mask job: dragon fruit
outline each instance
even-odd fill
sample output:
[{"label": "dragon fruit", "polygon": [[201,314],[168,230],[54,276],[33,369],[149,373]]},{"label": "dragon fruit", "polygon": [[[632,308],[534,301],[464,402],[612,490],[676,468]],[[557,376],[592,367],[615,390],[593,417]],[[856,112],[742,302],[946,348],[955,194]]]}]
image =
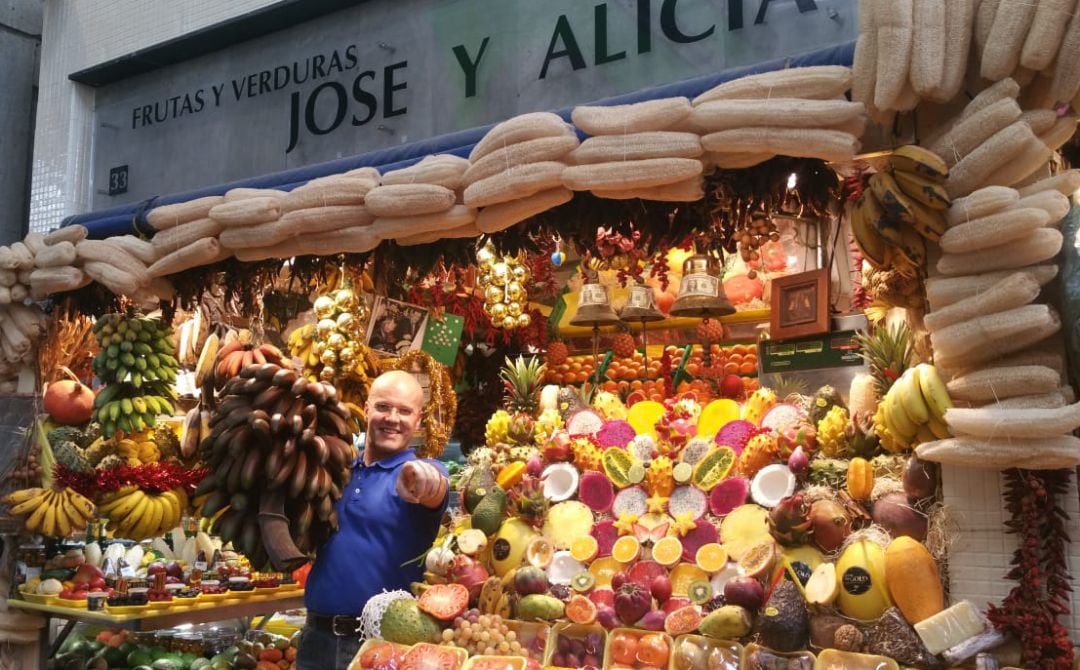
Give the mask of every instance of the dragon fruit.
[{"label": "dragon fruit", "polygon": [[708,509],[707,495],[695,486],[684,485],[673,490],[668,500],[668,512],[675,518],[688,512],[691,514],[691,519],[700,519]]},{"label": "dragon fruit", "polygon": [[798,447],[802,447],[807,454],[811,454],[816,450],[817,444],[816,438],[817,434],[815,426],[803,417],[789,422],[781,427],[777,432],[777,444],[780,456],[786,458]]},{"label": "dragon fruit", "polygon": [[809,507],[801,493],[797,493],[781,500],[779,504],[770,511],[768,519],[770,532],[774,539],[782,545],[789,547],[800,546],[809,542],[812,526],[809,516]]},{"label": "dragon fruit", "polygon": [[606,512],[611,509],[615,494],[613,486],[609,479],[602,472],[587,471],[580,476],[578,487],[578,499],[595,512]]},{"label": "dragon fruit", "polygon": [[633,625],[648,613],[651,608],[651,595],[649,590],[634,582],[628,581],[619,588],[615,596],[614,608],[617,616],[626,625]]},{"label": "dragon fruit", "polygon": [[598,557],[610,556],[614,544],[619,536],[618,531],[614,526],[614,520],[610,519],[605,519],[595,523],[589,534],[596,539],[598,544]]},{"label": "dragon fruit", "polygon": [[719,542],[719,533],[716,526],[706,520],[702,520],[697,523],[696,527],[680,539],[683,549],[683,560],[691,563],[695,561],[698,549],[707,544]]},{"label": "dragon fruit", "polygon": [[632,426],[626,420],[608,420],[596,435],[597,442],[601,448],[613,447],[626,448],[629,443],[636,437],[636,432]]},{"label": "dragon fruit", "polygon": [[738,456],[741,453],[747,443],[759,430],[754,424],[749,421],[743,420],[733,420],[724,425],[717,433],[713,441],[718,445],[731,447]]},{"label": "dragon fruit", "polygon": [[720,517],[725,516],[737,507],[745,503],[750,489],[750,482],[744,477],[731,477],[719,483],[711,490],[709,498],[709,507],[713,515]]},{"label": "dragon fruit", "polygon": [[520,444],[532,444],[535,430],[535,421],[532,416],[524,412],[517,412],[511,418],[508,426],[507,435],[510,440]]},{"label": "dragon fruit", "polygon": [[648,494],[646,490],[639,486],[631,486],[620,491],[615,497],[612,506],[612,512],[616,517],[626,514],[638,517],[642,516],[648,512]]}]

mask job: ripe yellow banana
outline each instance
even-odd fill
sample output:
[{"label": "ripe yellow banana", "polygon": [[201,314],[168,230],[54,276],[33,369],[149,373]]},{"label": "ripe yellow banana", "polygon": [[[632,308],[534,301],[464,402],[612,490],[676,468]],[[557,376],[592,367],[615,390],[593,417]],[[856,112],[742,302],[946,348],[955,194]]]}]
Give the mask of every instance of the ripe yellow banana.
[{"label": "ripe yellow banana", "polygon": [[947,210],[951,204],[951,199],[941,183],[921,175],[903,170],[894,169],[893,175],[898,186],[912,199],[933,210],[940,211]]},{"label": "ripe yellow banana", "polygon": [[869,181],[869,185],[880,203],[885,213],[885,219],[896,224],[901,223],[911,225],[914,221],[914,215],[910,205],[911,199],[903,193],[890,173],[886,172],[881,172],[873,175]]},{"label": "ripe yellow banana", "polygon": [[165,529],[171,529],[178,525],[182,514],[182,507],[179,499],[173,489],[161,493],[158,497],[163,505],[165,512],[160,524]]},{"label": "ripe yellow banana", "polygon": [[45,516],[49,508],[49,503],[55,493],[51,490],[47,490],[40,503],[28,517],[25,522],[25,528],[29,531],[33,533],[41,532]]},{"label": "ripe yellow banana", "polygon": [[929,410],[923,397],[918,381],[919,372],[917,368],[908,368],[903,374],[898,384],[902,383],[899,398],[907,416],[918,426],[927,423],[930,417]]},{"label": "ripe yellow banana", "polygon": [[917,433],[917,426],[907,414],[899,400],[894,386],[886,396],[886,423],[897,438],[909,444]]},{"label": "ripe yellow banana", "polygon": [[927,424],[930,430],[937,439],[947,439],[953,436],[952,435],[947,426],[942,420],[932,414]]},{"label": "ripe yellow banana", "polygon": [[115,504],[111,506],[107,509],[107,516],[117,524],[124,519],[142,502],[145,497],[144,493],[137,489],[135,489],[123,497]]},{"label": "ripe yellow banana", "polygon": [[9,505],[16,505],[37,497],[44,493],[44,489],[37,487],[28,488],[17,490],[11,493],[4,498],[3,502]]},{"label": "ripe yellow banana", "polygon": [[945,411],[953,406],[945,384],[935,366],[925,363],[916,366],[920,369],[918,378],[922,394],[933,417],[944,425]]},{"label": "ripe yellow banana", "polygon": [[32,513],[36,509],[43,504],[50,492],[43,489],[36,489],[37,493],[17,504],[13,505],[10,509],[10,513],[14,515],[20,515]]},{"label": "ripe yellow banana", "polygon": [[72,534],[72,525],[67,516],[66,510],[63,504],[63,498],[61,495],[54,505],[55,510],[54,517],[54,524],[55,536],[61,538],[65,538]]},{"label": "ripe yellow banana", "polygon": [[866,189],[855,203],[847,203],[850,223],[855,241],[865,260],[872,266],[878,269],[887,269],[888,263],[888,244],[878,231],[876,222],[884,216],[884,212],[872,191]]},{"label": "ripe yellow banana", "polygon": [[948,166],[942,158],[935,153],[923,147],[916,145],[905,145],[896,149],[891,156],[890,161],[893,169],[913,173],[941,183],[948,177]]},{"label": "ripe yellow banana", "polygon": [[919,234],[913,227],[907,226],[903,226],[900,230],[900,242],[897,249],[911,264],[914,268],[918,269],[920,274],[924,274],[927,266],[927,257],[924,237]]},{"label": "ripe yellow banana", "polygon": [[46,510],[41,525],[41,532],[46,535],[52,537],[57,537],[57,529],[56,520],[57,514],[56,496],[50,496],[50,500],[45,506]]}]

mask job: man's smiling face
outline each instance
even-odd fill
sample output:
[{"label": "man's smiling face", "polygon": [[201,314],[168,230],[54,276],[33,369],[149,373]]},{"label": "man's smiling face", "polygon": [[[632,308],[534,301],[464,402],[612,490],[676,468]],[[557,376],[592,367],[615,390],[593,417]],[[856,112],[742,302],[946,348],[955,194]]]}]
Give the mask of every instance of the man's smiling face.
[{"label": "man's smiling face", "polygon": [[395,454],[407,448],[419,426],[422,415],[423,392],[413,375],[400,371],[394,371],[381,376],[373,383],[366,405],[367,421],[367,444],[366,449],[375,460]]}]

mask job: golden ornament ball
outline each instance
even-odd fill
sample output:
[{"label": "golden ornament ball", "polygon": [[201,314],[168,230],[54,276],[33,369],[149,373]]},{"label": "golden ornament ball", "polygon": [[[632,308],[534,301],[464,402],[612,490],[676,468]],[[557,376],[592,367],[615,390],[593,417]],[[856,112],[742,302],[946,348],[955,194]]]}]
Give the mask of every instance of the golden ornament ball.
[{"label": "golden ornament ball", "polygon": [[352,347],[346,346],[341,348],[337,355],[340,362],[345,363],[351,363],[355,361],[356,357],[356,352]]},{"label": "golden ornament ball", "polygon": [[486,270],[480,272],[477,278],[478,287],[483,288],[493,283],[492,273]]},{"label": "golden ornament ball", "polygon": [[486,265],[490,265],[494,263],[496,258],[494,251],[489,245],[486,245],[477,250],[476,256],[477,264],[482,267]]},{"label": "golden ornament ball", "polygon": [[320,355],[320,362],[327,366],[333,366],[337,361],[337,355],[335,351],[327,347]]},{"label": "golden ornament ball", "polygon": [[500,302],[491,305],[488,310],[493,322],[500,322],[507,314],[507,304]]},{"label": "golden ornament ball", "polygon": [[334,331],[336,332],[331,333],[327,339],[328,348],[336,350],[340,350],[348,344],[347,338],[340,332]]},{"label": "golden ornament ball", "polygon": [[517,318],[517,323],[518,327],[523,328],[528,327],[531,323],[531,316],[527,313],[521,313]]},{"label": "golden ornament ball", "polygon": [[515,265],[512,269],[512,274],[515,281],[521,282],[525,281],[528,277],[529,273],[527,268],[523,265]]},{"label": "golden ornament ball", "polygon": [[313,306],[314,312],[317,318],[322,319],[330,317],[337,309],[335,301],[331,297],[324,295],[316,299]]},{"label": "golden ornament ball", "polygon": [[337,329],[344,332],[348,332],[352,323],[356,320],[356,316],[350,311],[345,311],[336,316],[336,325]]},{"label": "golden ornament ball", "polygon": [[312,344],[312,351],[316,356],[320,356],[326,348],[326,346],[324,342],[316,340]]},{"label": "golden ornament ball", "polygon": [[507,284],[505,293],[508,301],[521,301],[527,296],[524,288],[521,283],[514,281]]},{"label": "golden ornament ball", "polygon": [[326,340],[337,328],[337,324],[335,320],[331,318],[322,318],[316,325],[316,331],[318,338]]},{"label": "golden ornament ball", "polygon": [[319,376],[322,381],[326,382],[333,381],[336,375],[336,371],[334,367],[330,366],[325,366],[320,372]]},{"label": "golden ornament ball", "polygon": [[503,290],[496,286],[488,286],[485,290],[484,296],[487,303],[498,303],[502,302],[504,297]]},{"label": "golden ornament ball", "polygon": [[510,316],[517,317],[522,314],[522,306],[520,302],[516,301],[512,301],[507,304],[507,314]]},{"label": "golden ornament ball", "polygon": [[359,302],[358,297],[354,291],[348,288],[344,288],[338,290],[334,295],[334,300],[338,308],[342,311],[351,311],[355,309]]},{"label": "golden ornament ball", "polygon": [[506,281],[510,272],[510,268],[506,262],[497,262],[492,267],[492,275],[493,281],[501,283]]},{"label": "golden ornament ball", "polygon": [[514,317],[508,315],[502,318],[501,323],[502,328],[507,329],[513,329],[517,324],[517,319]]}]

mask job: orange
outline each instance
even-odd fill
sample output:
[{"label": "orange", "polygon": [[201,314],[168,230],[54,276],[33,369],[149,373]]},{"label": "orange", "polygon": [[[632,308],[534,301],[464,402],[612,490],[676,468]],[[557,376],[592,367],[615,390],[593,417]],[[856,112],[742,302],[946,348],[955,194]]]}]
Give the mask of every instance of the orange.
[{"label": "orange", "polygon": [[724,370],[725,374],[738,374],[739,369],[739,365],[735,363],[731,362],[724,363]]},{"label": "orange", "polygon": [[652,549],[652,559],[664,566],[671,566],[677,564],[681,558],[683,550],[681,542],[675,537],[668,536],[661,539],[655,543]]},{"label": "orange", "polygon": [[595,559],[589,566],[589,572],[595,577],[595,588],[611,588],[611,578],[617,573],[625,571],[623,567],[617,560],[609,556]]},{"label": "orange", "polygon": [[731,363],[741,364],[743,361],[743,355],[738,353],[728,355],[727,362],[733,362]]},{"label": "orange", "polygon": [[697,376],[700,371],[700,367],[698,363],[693,362],[686,365],[686,372],[693,376]]},{"label": "orange", "polygon": [[685,596],[689,593],[689,585],[698,580],[708,581],[709,577],[705,572],[694,564],[686,563],[680,563],[671,570],[672,595]]},{"label": "orange", "polygon": [[611,554],[613,558],[621,563],[629,563],[634,561],[638,558],[640,551],[640,543],[635,537],[628,535],[619,538],[613,545]]},{"label": "orange", "polygon": [[576,560],[583,563],[588,562],[595,558],[598,552],[598,542],[593,536],[589,535],[577,537],[572,543],[570,549],[571,556]]},{"label": "orange", "polygon": [[748,375],[756,373],[756,364],[749,362],[744,362],[739,368],[739,373]]},{"label": "orange", "polygon": [[728,559],[727,553],[721,545],[717,543],[708,543],[701,546],[696,553],[695,560],[697,566],[709,573],[714,573],[719,571],[726,566]]}]

